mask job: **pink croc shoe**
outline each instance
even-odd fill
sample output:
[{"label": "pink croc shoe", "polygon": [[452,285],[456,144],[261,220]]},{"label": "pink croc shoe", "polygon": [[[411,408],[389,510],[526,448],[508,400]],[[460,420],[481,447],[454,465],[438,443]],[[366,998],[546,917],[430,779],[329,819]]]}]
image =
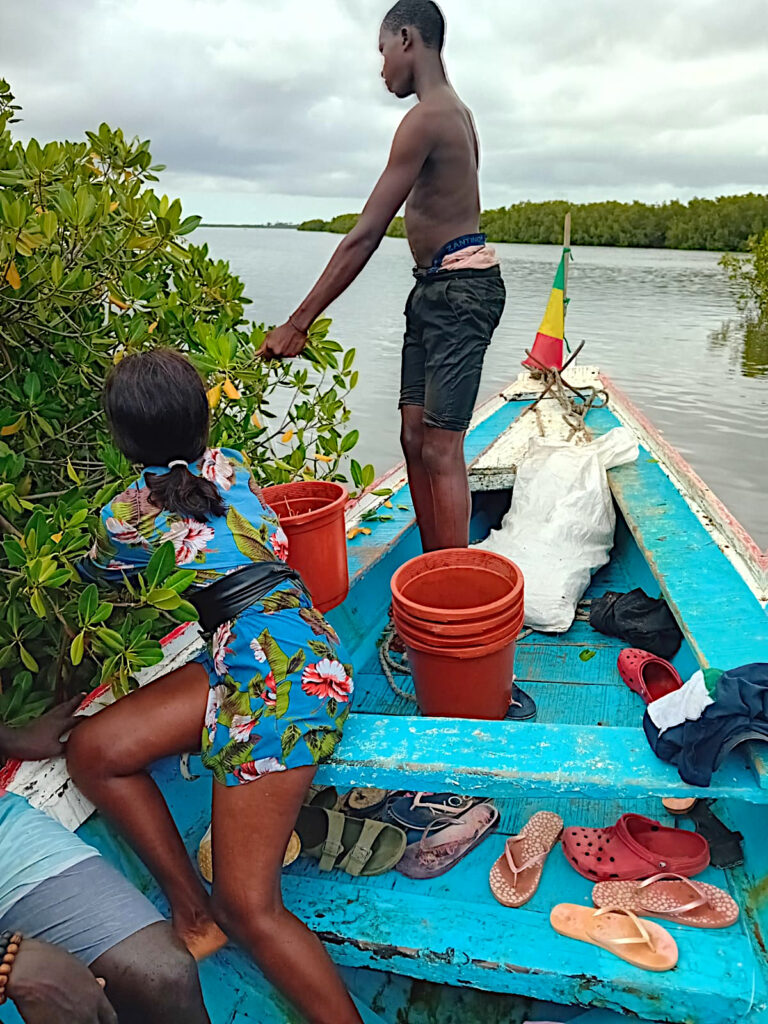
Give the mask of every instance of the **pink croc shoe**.
[{"label": "pink croc shoe", "polygon": [[634,648],[628,648],[621,651],[618,660],[618,669],[622,679],[631,690],[639,694],[647,704],[652,702],[682,687],[683,682],[679,674],[669,662],[648,652]]}]

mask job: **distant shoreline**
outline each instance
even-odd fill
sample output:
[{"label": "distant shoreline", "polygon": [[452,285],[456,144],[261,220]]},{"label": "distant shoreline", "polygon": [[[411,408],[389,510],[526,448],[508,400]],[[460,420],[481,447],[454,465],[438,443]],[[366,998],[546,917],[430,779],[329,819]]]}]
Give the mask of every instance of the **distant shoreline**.
[{"label": "distant shoreline", "polygon": [[299,224],[286,222],[266,223],[225,223],[201,222],[199,226],[203,228],[232,228],[249,229],[253,228],[270,229],[298,229]]},{"label": "distant shoreline", "polygon": [[[561,244],[565,214],[571,212],[571,243],[575,246],[593,246],[706,251],[748,251],[750,239],[768,230],[768,195],[749,193],[708,199],[695,198],[686,203],[675,200],[659,204],[611,201],[584,203],[571,203],[564,200],[541,202],[521,202],[507,207],[485,210],[480,214],[480,231],[486,234],[489,242],[520,244]],[[355,226],[360,214],[349,213],[336,216],[330,220],[312,219],[298,225],[298,230],[346,234]],[[402,217],[395,217],[386,234],[392,237],[405,237],[405,229]]]}]

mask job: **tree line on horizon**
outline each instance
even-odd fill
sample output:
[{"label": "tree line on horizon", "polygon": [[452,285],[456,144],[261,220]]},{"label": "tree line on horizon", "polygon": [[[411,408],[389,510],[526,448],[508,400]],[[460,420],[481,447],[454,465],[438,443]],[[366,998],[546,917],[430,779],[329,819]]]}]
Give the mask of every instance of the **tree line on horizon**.
[{"label": "tree line on horizon", "polygon": [[[571,244],[578,245],[663,248],[722,251],[748,251],[750,241],[768,231],[768,195],[750,193],[713,199],[695,198],[686,203],[675,200],[660,204],[611,201],[576,204],[561,200],[542,202],[523,202],[481,212],[480,227],[492,242],[542,244],[562,244],[564,215],[571,211]],[[357,222],[360,214],[341,214],[329,220],[312,219],[298,225],[298,230],[346,234]],[[387,232],[390,237],[405,237],[403,217],[396,217]]]}]

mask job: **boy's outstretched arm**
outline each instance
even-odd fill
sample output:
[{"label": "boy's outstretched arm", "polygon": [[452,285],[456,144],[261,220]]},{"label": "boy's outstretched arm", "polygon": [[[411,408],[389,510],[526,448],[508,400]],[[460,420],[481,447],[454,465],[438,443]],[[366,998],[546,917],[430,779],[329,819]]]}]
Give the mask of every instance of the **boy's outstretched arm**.
[{"label": "boy's outstretched arm", "polygon": [[411,191],[431,149],[427,118],[417,106],[407,114],[395,135],[388,163],[365,206],[356,226],[344,237],[312,290],[285,323],[268,334],[260,350],[259,355],[281,358],[297,356],[307,343],[307,331],[313,322],[355,279],[378,247],[389,225]]}]

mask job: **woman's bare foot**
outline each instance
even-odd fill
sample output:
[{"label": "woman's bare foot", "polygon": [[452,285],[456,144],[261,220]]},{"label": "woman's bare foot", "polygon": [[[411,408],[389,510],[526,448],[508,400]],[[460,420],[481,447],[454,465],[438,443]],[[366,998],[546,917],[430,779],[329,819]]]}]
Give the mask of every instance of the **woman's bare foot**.
[{"label": "woman's bare foot", "polygon": [[174,917],[173,929],[197,962],[202,961],[224,947],[228,942],[227,936],[219,927],[212,918],[207,917],[189,921],[182,921]]}]

